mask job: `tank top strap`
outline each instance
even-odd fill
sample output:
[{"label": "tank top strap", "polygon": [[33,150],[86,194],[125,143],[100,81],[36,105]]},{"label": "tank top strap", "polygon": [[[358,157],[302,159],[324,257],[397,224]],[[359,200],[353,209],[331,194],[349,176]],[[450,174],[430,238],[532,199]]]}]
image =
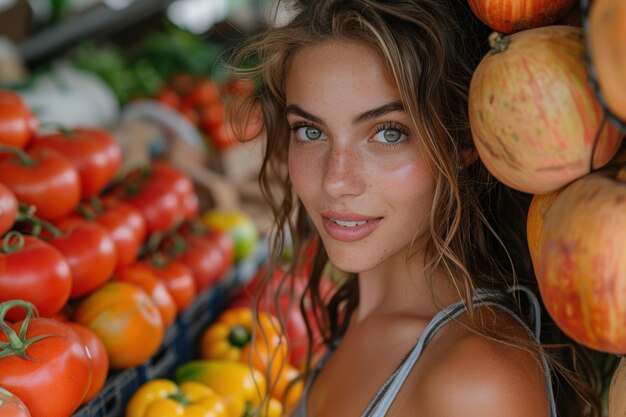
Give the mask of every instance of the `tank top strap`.
[{"label": "tank top strap", "polygon": [[[381,417],[385,415],[414,365],[425,347],[440,329],[466,311],[468,307],[464,301],[460,301],[448,306],[436,314],[424,330],[415,346],[395,373],[393,380],[385,384],[385,389],[380,391],[366,410],[362,417]],[[478,289],[473,296],[472,303],[474,307],[483,306],[495,306],[505,310],[524,327],[528,328],[526,323],[514,312],[503,304],[506,294],[500,291],[482,289]],[[511,287],[510,292],[519,291],[527,295],[533,307],[534,320],[532,336],[538,341],[540,325],[539,316],[539,305],[538,301],[532,292],[526,288],[521,286]],[[550,372],[546,359],[542,355],[541,360],[548,391],[551,417],[557,417]]]}]

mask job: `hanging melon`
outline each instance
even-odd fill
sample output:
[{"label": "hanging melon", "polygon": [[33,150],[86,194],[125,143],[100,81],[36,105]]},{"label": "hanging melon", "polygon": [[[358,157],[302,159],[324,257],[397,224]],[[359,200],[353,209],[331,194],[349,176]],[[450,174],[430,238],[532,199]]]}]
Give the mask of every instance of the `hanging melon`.
[{"label": "hanging melon", "polygon": [[477,150],[484,164],[495,177],[510,187],[532,194],[541,194],[553,191],[590,172],[592,166],[597,168],[607,163],[617,151],[622,139],[616,128],[609,123],[604,123],[604,114],[588,81],[589,75],[583,56],[585,48],[582,28],[570,26],[548,26],[516,33],[509,36],[493,36],[492,41],[493,48],[481,61],[472,78],[469,95],[469,114],[472,133]]},{"label": "hanging melon", "polygon": [[599,351],[621,354],[626,353],[626,247],[626,236],[623,232],[626,228],[626,165],[612,166],[585,176],[566,187],[554,201],[545,214],[539,252],[537,278],[541,295],[547,310],[557,325],[573,339],[586,346]]},{"label": "hanging melon", "polygon": [[589,12],[589,26],[588,35],[591,57],[597,81],[604,100],[610,111],[626,123],[626,0],[595,0]]}]

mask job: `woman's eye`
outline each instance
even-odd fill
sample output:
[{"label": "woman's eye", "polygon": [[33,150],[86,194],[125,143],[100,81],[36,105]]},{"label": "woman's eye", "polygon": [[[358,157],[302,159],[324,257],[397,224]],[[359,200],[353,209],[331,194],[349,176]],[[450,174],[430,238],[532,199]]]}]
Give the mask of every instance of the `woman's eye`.
[{"label": "woman's eye", "polygon": [[407,135],[398,129],[392,128],[387,128],[385,129],[381,129],[375,136],[376,140],[385,143],[397,143],[402,141],[406,139]]},{"label": "woman's eye", "polygon": [[325,136],[321,130],[312,126],[303,126],[294,128],[297,138],[298,139],[304,141],[314,141],[322,139],[325,139]]}]

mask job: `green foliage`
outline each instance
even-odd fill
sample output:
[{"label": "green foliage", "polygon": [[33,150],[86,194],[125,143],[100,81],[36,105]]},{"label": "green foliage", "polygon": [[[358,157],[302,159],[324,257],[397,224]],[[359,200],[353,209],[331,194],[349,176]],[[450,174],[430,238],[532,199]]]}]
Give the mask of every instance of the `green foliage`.
[{"label": "green foliage", "polygon": [[122,105],[135,97],[152,97],[172,75],[179,73],[189,73],[195,75],[206,75],[219,79],[225,78],[225,72],[221,70],[220,55],[223,49],[218,45],[179,28],[169,25],[165,31],[149,33],[133,53],[125,54],[119,47],[112,45],[96,46],[92,43],[84,43],[72,53],[74,66],[93,73],[101,77],[111,88]]}]

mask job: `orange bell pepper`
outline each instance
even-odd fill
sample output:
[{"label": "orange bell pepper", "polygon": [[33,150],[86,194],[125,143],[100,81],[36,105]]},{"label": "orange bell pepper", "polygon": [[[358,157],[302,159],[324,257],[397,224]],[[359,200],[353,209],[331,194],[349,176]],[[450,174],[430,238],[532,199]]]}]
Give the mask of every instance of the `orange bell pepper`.
[{"label": "orange bell pepper", "polygon": [[[224,311],[218,318],[216,322],[203,333],[201,341],[201,357],[205,359],[221,359],[238,361],[251,365],[265,375],[272,375],[268,382],[271,386],[277,378],[282,367],[288,363],[288,349],[286,337],[282,332],[277,319],[268,313],[260,312],[256,316],[250,307],[236,307]],[[271,374],[267,371],[271,369]]]}]

